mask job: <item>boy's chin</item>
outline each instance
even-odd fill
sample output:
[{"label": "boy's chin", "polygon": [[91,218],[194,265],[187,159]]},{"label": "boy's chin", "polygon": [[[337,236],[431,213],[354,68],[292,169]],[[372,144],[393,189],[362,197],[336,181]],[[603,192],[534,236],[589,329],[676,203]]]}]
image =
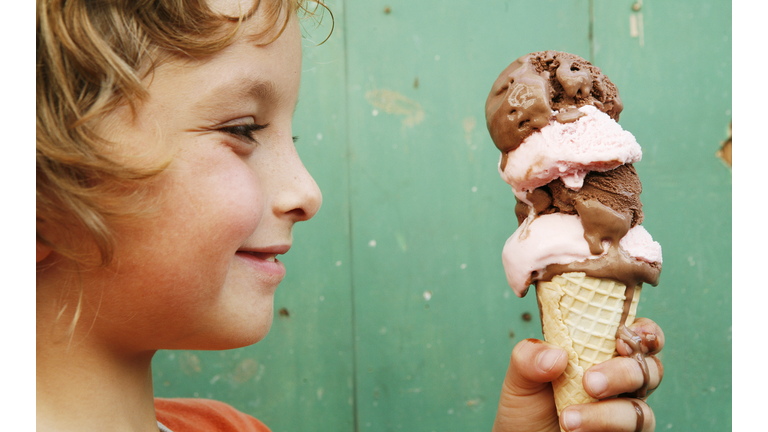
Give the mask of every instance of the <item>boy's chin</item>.
[{"label": "boy's chin", "polygon": [[253,345],[265,339],[271,328],[272,321],[270,320],[265,326],[251,333],[244,335],[240,338],[234,338],[225,346],[217,348],[215,350],[237,349]]},{"label": "boy's chin", "polygon": [[200,341],[196,343],[184,344],[181,346],[169,347],[169,349],[184,350],[215,351],[237,349],[253,345],[263,340],[267,335],[271,328],[272,321],[270,320],[257,328],[247,329],[231,329],[218,332],[218,336],[206,336],[206,340]]}]

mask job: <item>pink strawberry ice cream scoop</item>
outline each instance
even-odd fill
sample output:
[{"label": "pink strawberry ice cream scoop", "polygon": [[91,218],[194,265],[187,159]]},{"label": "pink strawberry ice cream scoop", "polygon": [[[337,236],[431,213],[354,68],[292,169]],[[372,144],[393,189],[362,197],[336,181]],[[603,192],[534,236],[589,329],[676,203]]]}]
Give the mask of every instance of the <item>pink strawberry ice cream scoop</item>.
[{"label": "pink strawberry ice cream scoop", "polygon": [[598,110],[593,106],[585,106],[578,109],[583,115],[574,122],[560,123],[553,117],[548,124],[525,139],[516,150],[510,151],[504,170],[500,170],[502,178],[511,185],[516,196],[523,201],[527,201],[525,195],[537,188],[545,185],[558,178],[570,189],[579,190],[583,185],[584,179],[590,171],[607,171],[624,164],[631,164],[641,160],[642,152],[633,135],[625,130],[606,114]]},{"label": "pink strawberry ice cream scoop", "polygon": [[[508,239],[502,253],[502,259],[508,283],[518,297],[524,297],[530,284],[544,275],[550,265],[555,264],[566,266],[571,264],[601,259],[607,262],[610,244],[606,244],[601,253],[597,255],[591,253],[589,244],[585,238],[585,232],[579,216],[560,213],[538,216],[527,225],[520,228]],[[638,260],[650,264],[662,262],[660,243],[654,241],[643,226],[637,225],[629,230],[618,242],[621,252],[633,260]]]},{"label": "pink strawberry ice cream scoop", "polygon": [[531,283],[550,280],[554,275],[570,272],[583,272],[592,277],[616,280],[631,288],[642,282],[657,285],[662,263],[661,248],[641,224],[644,218],[639,197],[642,187],[633,164],[642,160],[642,151],[634,136],[617,123],[623,105],[615,85],[596,67],[577,55],[553,51],[530,53],[509,65],[497,78],[486,101],[486,119],[490,134],[501,155],[498,169],[503,180],[510,184],[517,201],[515,212],[520,226],[506,242],[502,256],[508,282],[518,296],[523,296]]}]

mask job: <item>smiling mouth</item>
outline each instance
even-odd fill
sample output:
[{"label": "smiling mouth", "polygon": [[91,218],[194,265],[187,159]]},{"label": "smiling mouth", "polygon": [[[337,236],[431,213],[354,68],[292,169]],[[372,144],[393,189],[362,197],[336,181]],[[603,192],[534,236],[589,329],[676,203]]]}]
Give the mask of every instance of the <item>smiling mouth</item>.
[{"label": "smiling mouth", "polygon": [[291,246],[290,244],[285,244],[283,245],[275,245],[263,247],[245,247],[237,251],[238,254],[249,256],[263,262],[272,263],[282,263],[277,257],[286,253],[290,250]]},{"label": "smiling mouth", "polygon": [[277,261],[277,254],[273,253],[254,252],[246,251],[239,251],[239,253],[247,254],[259,259],[269,262],[273,263]]}]

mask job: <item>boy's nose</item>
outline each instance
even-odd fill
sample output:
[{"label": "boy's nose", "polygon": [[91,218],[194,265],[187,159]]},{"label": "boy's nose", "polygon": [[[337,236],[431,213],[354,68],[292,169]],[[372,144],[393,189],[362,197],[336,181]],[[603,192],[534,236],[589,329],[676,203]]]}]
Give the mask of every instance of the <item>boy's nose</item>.
[{"label": "boy's nose", "polygon": [[290,153],[289,160],[284,167],[283,178],[279,187],[281,191],[275,199],[274,204],[274,211],[282,215],[286,215],[296,222],[309,220],[316,214],[320,207],[322,202],[322,194],[316,182],[306,169],[295,150],[293,148]]}]

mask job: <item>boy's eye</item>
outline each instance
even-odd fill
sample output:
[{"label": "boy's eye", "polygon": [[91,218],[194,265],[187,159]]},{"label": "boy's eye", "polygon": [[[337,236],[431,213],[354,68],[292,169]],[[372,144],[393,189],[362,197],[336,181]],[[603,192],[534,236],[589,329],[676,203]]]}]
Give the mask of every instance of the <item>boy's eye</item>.
[{"label": "boy's eye", "polygon": [[253,133],[267,128],[270,124],[259,124],[252,123],[248,124],[241,124],[228,126],[224,126],[218,129],[221,131],[238,137],[244,138],[252,142],[256,142],[255,138],[253,137]]}]

